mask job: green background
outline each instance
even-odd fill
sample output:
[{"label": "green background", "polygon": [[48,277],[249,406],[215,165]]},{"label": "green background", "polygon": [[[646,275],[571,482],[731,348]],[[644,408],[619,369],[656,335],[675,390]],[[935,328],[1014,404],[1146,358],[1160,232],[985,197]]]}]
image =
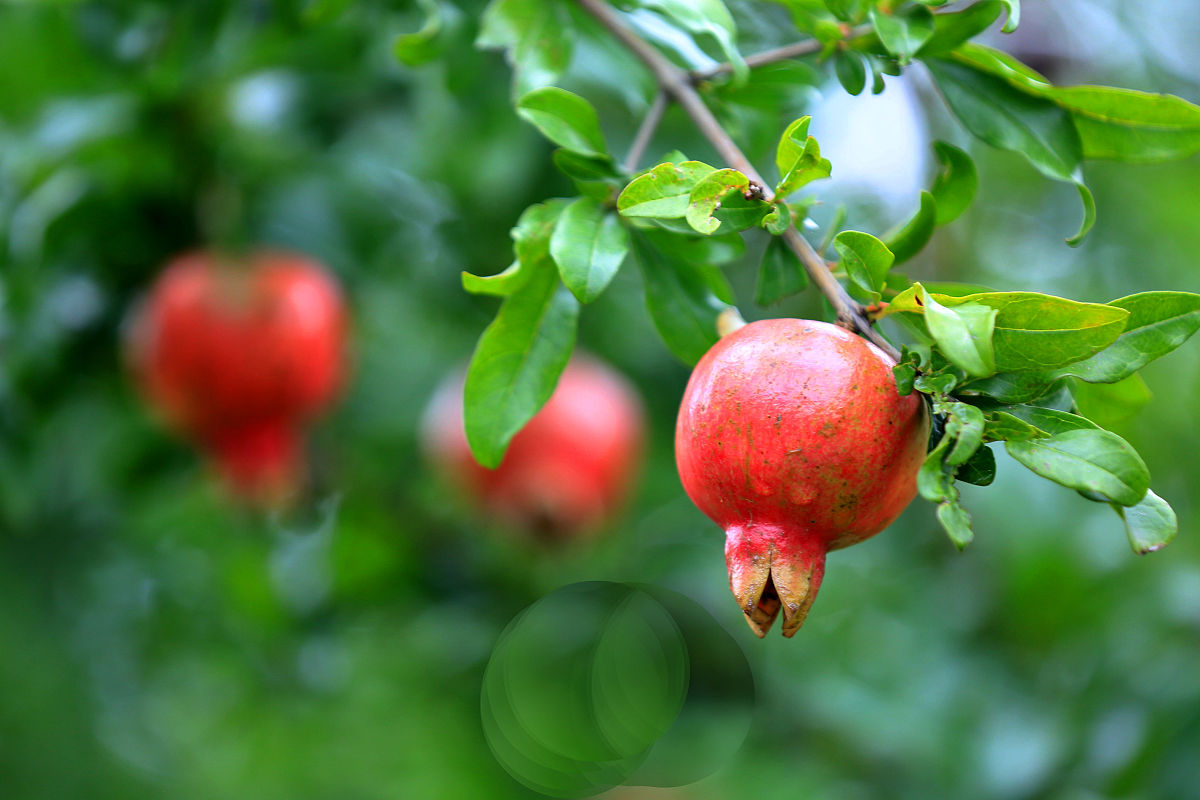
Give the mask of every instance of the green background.
[{"label": "green background", "polygon": [[[758,710],[746,747],[714,777],[667,797],[1200,797],[1200,513],[1194,455],[1200,443],[1200,346],[1194,342],[1143,370],[1154,397],[1139,416],[1116,427],[1147,458],[1156,490],[1178,510],[1181,535],[1165,552],[1135,558],[1113,512],[1030,475],[1000,453],[996,485],[962,490],[978,539],[958,554],[920,499],[884,535],[832,557],[819,601],[796,639],[753,639],[728,593],[720,533],[684,497],[672,464],[673,417],[689,370],[669,354],[647,322],[637,270],[626,269],[581,319],[580,345],[616,365],[641,389],[652,438],[633,507],[598,542],[545,553],[482,524],[423,467],[415,426],[437,382],[465,361],[497,303],[461,292],[460,270],[489,274],[510,263],[508,231],[526,204],[570,192],[542,140],[512,112],[503,56],[470,47],[481,4],[467,1],[441,61],[407,69],[390,52],[393,36],[419,27],[422,14],[402,2],[140,2],[0,3],[0,794],[12,798],[444,798],[529,796],[492,760],[479,729],[479,683],[495,637],[516,612],[554,588],[578,580],[650,581],[681,591],[706,606],[746,648],[757,677]],[[119,332],[130,307],[173,253],[214,243],[287,245],[317,257],[342,279],[352,311],[354,378],[338,408],[309,436],[315,488],[291,514],[267,517],[229,506],[196,455],[151,420],[122,369]],[[1200,291],[1199,163],[1088,166],[1101,217],[1082,248],[1064,246],[1080,212],[1073,187],[1045,182],[1017,156],[970,145],[982,173],[977,203],[903,270],[915,279],[964,281],[1100,301],[1154,288]],[[1200,86],[1158,57],[1137,70],[1102,53],[1053,57],[1030,58],[1058,82],[1110,83],[1200,99]],[[577,68],[617,150],[631,139],[647,84],[637,71],[588,77],[586,47]],[[726,268],[747,317],[823,313],[812,290],[767,311],[750,305],[761,238],[749,236],[746,259]],[[786,18],[773,5],[733,3],[748,51],[787,40]],[[1027,2],[1021,32],[998,45],[1034,47],[1062,36],[1063,15]],[[717,160],[673,110],[651,149]],[[785,110],[720,109],[732,129],[768,113],[782,126],[815,100],[814,85]],[[929,130],[966,147],[968,141],[930,91],[918,91]],[[870,198],[850,204],[850,225],[877,232],[896,220]],[[773,139],[744,141],[752,158],[768,164]],[[1152,46],[1129,32],[1128,47],[1147,54]]]}]

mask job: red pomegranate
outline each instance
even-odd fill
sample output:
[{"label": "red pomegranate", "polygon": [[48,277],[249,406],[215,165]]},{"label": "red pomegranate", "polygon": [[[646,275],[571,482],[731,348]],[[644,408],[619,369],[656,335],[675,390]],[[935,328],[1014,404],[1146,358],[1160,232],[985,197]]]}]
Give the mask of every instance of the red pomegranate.
[{"label": "red pomegranate", "polygon": [[276,499],[293,487],[299,473],[302,426],[331,403],[344,378],[345,313],[339,287],[326,271],[300,254],[266,251],[241,260],[198,251],[173,260],[156,282],[132,322],[128,344],[131,367],[149,400],[171,426],[194,441],[211,455],[235,492],[248,499]]},{"label": "red pomegranate", "polygon": [[629,495],[640,457],[643,434],[642,409],[635,392],[621,376],[592,358],[577,356],[567,365],[550,400],[512,440],[501,464],[494,470],[478,465],[471,454],[463,428],[462,405],[463,376],[453,376],[440,387],[430,404],[422,424],[422,440],[427,456],[449,480],[487,512],[511,527],[540,537],[567,538],[592,532],[614,516]]},{"label": "red pomegranate", "polygon": [[898,395],[889,358],[865,340],[831,324],[801,319],[777,319],[754,322],[722,338],[700,361],[690,379],[681,406],[676,433],[676,460],[683,486],[696,506],[726,531],[726,560],[733,592],[755,634],[764,637],[782,607],[784,636],[792,636],[805,620],[823,578],[826,552],[863,541],[891,523],[916,495],[915,477],[924,459],[928,437],[928,416],[918,395]]}]

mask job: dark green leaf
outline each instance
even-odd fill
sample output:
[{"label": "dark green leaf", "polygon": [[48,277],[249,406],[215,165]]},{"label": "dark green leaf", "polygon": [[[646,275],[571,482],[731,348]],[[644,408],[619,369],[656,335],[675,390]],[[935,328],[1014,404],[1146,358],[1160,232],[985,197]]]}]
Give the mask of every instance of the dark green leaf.
[{"label": "dark green leaf", "polygon": [[903,263],[917,254],[925,245],[932,235],[937,221],[937,204],[932,194],[922,191],[920,197],[920,203],[918,211],[909,221],[885,237],[887,247],[895,254],[895,264]]},{"label": "dark green leaf", "polygon": [[902,64],[908,62],[932,36],[934,31],[934,16],[927,8],[920,6],[914,6],[888,13],[877,8],[871,10],[870,17],[880,41],[888,51],[899,59]]},{"label": "dark green leaf", "polygon": [[986,377],[996,372],[996,366],[993,345],[993,333],[997,312],[988,306],[974,303],[967,303],[951,308],[943,305],[935,300],[922,288],[920,292],[927,327],[942,354],[952,363],[969,374],[978,377]]},{"label": "dark green leaf", "polygon": [[1114,504],[1114,508],[1123,519],[1131,546],[1136,554],[1143,555],[1162,549],[1174,539],[1179,529],[1176,514],[1169,504],[1152,491],[1147,490],[1144,498],[1136,505],[1125,507]]},{"label": "dark green leaf", "polygon": [[629,246],[628,232],[615,213],[607,210],[599,202],[583,196],[564,208],[549,243],[549,252],[558,267],[564,283],[581,302],[588,303],[595,299],[609,284],[624,260]]},{"label": "dark green leaf", "polygon": [[1070,488],[1095,492],[1125,506],[1135,505],[1143,499],[1149,486],[1149,473],[1142,459],[1125,440],[1111,432],[1100,430],[1077,429],[1045,438],[1006,442],[1006,448],[1010,455],[1036,474]]},{"label": "dark green leaf", "polygon": [[1074,363],[1057,371],[1061,375],[1070,375],[1092,383],[1111,383],[1124,379],[1155,359],[1177,348],[1200,328],[1200,295],[1182,292],[1145,292],[1112,301],[1109,305],[1126,310],[1130,313],[1122,332],[1113,344],[1085,360]]},{"label": "dark green leaf", "polygon": [[692,190],[685,216],[688,223],[697,232],[707,235],[715,233],[721,225],[721,221],[714,218],[714,214],[726,196],[732,192],[743,193],[749,188],[749,179],[736,169],[726,168],[713,172],[698,182]]},{"label": "dark green leaf", "polygon": [[1095,430],[1100,428],[1094,422],[1081,416],[1067,412],[1038,406],[1024,405],[1017,405],[1006,409],[1007,412],[1047,434],[1053,435],[1075,430]]},{"label": "dark green leaf", "polygon": [[786,204],[776,204],[760,221],[760,225],[770,233],[776,236],[781,235],[788,230],[792,223],[791,211]]},{"label": "dark green leaf", "polygon": [[714,210],[713,217],[720,224],[714,235],[727,235],[765,224],[765,219],[776,207],[759,199],[746,199],[741,191],[731,190],[720,202],[720,206]]},{"label": "dark green leaf", "polygon": [[1059,379],[1052,374],[1031,372],[1000,373],[990,377],[971,381],[960,388],[960,394],[971,396],[986,396],[1005,404],[1024,403],[1031,402],[1049,393]]},{"label": "dark green leaf", "polygon": [[807,286],[807,275],[800,261],[782,240],[773,237],[767,246],[759,272],[755,296],[755,303],[760,306],[769,306],[786,297],[799,293]]},{"label": "dark green leaf", "polygon": [[866,77],[866,70],[863,57],[860,53],[852,50],[839,50],[834,57],[835,74],[845,90],[852,95],[859,95],[865,87]]},{"label": "dark green leaf", "polygon": [[973,541],[974,535],[971,525],[971,519],[969,515],[956,500],[947,500],[939,504],[936,511],[936,516],[940,524],[954,544],[960,551]]},{"label": "dark green leaf", "polygon": [[524,95],[518,102],[516,108],[518,114],[539,129],[543,135],[555,144],[582,155],[603,158],[608,154],[596,111],[588,101],[580,96],[559,88],[550,86],[534,90]]},{"label": "dark green leaf", "polygon": [[932,375],[923,374],[917,377],[913,384],[918,391],[932,395],[941,395],[951,393],[957,384],[958,380],[954,374],[947,373]]},{"label": "dark green leaf", "polygon": [[635,179],[621,192],[616,206],[623,216],[668,219],[682,218],[686,215],[692,190],[702,180],[716,171],[713,167],[698,161],[686,161],[678,163],[661,163]]},{"label": "dark green leaf", "polygon": [[561,284],[553,270],[540,270],[525,284],[505,300],[497,316],[481,336],[468,369],[464,391],[464,427],[472,451],[479,463],[492,468],[498,466],[511,439],[550,397],[574,346],[579,303]]},{"label": "dark green leaf", "polygon": [[[944,225],[952,221],[962,214],[971,203],[977,190],[978,180],[974,162],[966,152],[943,141],[935,141],[933,145],[935,155],[939,163],[939,170],[931,191],[936,203],[936,224]],[[946,291],[934,287],[934,291]]]},{"label": "dark green leaf", "polygon": [[800,106],[813,90],[821,85],[823,79],[810,65],[801,61],[779,61],[755,67],[744,82],[731,81],[716,88],[713,93],[724,102],[775,112]]},{"label": "dark green leaf", "polygon": [[[664,246],[656,247],[644,232],[633,235],[633,249],[644,276],[647,308],[656,328],[671,351],[685,363],[695,364],[718,338],[716,323],[718,315],[730,306],[718,298],[718,293],[729,294],[729,290],[720,272],[713,267],[685,262],[668,249],[675,237],[667,235],[657,238]],[[714,284],[721,290],[714,293]]]},{"label": "dark green leaf", "polygon": [[1079,302],[1033,292],[990,292],[957,297],[938,296],[938,300],[949,307],[965,303],[988,306],[998,311],[995,322],[995,365],[999,372],[1051,370],[1088,357],[1110,345],[1120,336],[1130,312],[1115,306]]},{"label": "dark green leaf", "polygon": [[616,192],[619,175],[610,157],[600,158],[584,156],[563,148],[554,150],[552,158],[556,167],[571,179],[581,193],[603,202],[609,201]]},{"label": "dark green leaf", "polygon": [[933,34],[917,54],[922,57],[945,54],[982,32],[996,20],[1002,11],[1002,6],[999,0],[983,0],[960,11],[935,15],[935,25]]},{"label": "dark green leaf", "polygon": [[884,285],[887,273],[893,263],[894,258],[892,253],[885,244],[872,235],[857,231],[843,231],[834,238],[833,246],[841,257],[841,264],[852,282],[864,291],[877,299]]},{"label": "dark green leaf", "polygon": [[985,444],[979,448],[969,460],[956,470],[956,480],[979,486],[988,486],[994,481],[996,470],[995,456],[991,449]]},{"label": "dark green leaf", "polygon": [[1104,427],[1111,427],[1130,418],[1143,408],[1151,400],[1151,393],[1145,382],[1139,374],[1135,373],[1116,383],[1094,384],[1071,379],[1071,392],[1080,413]]},{"label": "dark green leaf", "polygon": [[893,367],[893,371],[897,389],[897,393],[902,396],[906,396],[912,393],[917,375],[916,367],[910,363],[902,363]]}]

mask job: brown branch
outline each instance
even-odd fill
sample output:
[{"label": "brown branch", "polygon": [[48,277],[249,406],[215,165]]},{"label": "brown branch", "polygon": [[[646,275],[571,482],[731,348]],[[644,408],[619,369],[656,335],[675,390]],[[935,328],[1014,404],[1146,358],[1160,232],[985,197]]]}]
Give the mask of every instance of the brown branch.
[{"label": "brown branch", "polygon": [[637,131],[624,162],[625,171],[631,173],[636,171],[637,167],[659,124],[667,108],[669,97],[665,91],[660,91],[656,96]]},{"label": "brown branch", "polygon": [[[768,185],[705,104],[693,86],[690,74],[670,62],[652,46],[624,25],[614,10],[603,0],[576,0],[582,8],[590,14],[641,61],[651,71],[663,93],[674,99],[683,107],[699,130],[729,166],[743,173],[753,183],[763,188],[765,201],[774,202],[767,189]],[[792,225],[781,237],[802,263],[810,279],[828,300],[836,313],[839,324],[863,336],[895,359],[899,360],[900,353],[872,327],[861,306],[851,298],[832,274],[824,260]]]},{"label": "brown branch", "polygon": [[[824,43],[816,39],[808,39],[753,54],[745,58],[746,65],[752,69],[776,62],[817,54],[825,47]],[[689,74],[693,82],[698,83],[734,71],[733,63],[725,62],[706,69],[693,71]],[[874,29],[869,25],[863,25],[852,29],[846,34],[845,39],[854,39],[870,33]]]}]

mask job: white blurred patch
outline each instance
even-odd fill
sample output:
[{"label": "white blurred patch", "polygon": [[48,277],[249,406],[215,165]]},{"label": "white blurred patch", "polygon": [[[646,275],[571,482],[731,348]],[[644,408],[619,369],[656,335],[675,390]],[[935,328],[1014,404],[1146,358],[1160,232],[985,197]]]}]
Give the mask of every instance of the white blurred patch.
[{"label": "white blurred patch", "polygon": [[228,99],[228,112],[233,122],[246,128],[268,129],[280,126],[297,99],[298,89],[296,79],[286,71],[272,70],[258,73],[241,80],[231,88]]}]

